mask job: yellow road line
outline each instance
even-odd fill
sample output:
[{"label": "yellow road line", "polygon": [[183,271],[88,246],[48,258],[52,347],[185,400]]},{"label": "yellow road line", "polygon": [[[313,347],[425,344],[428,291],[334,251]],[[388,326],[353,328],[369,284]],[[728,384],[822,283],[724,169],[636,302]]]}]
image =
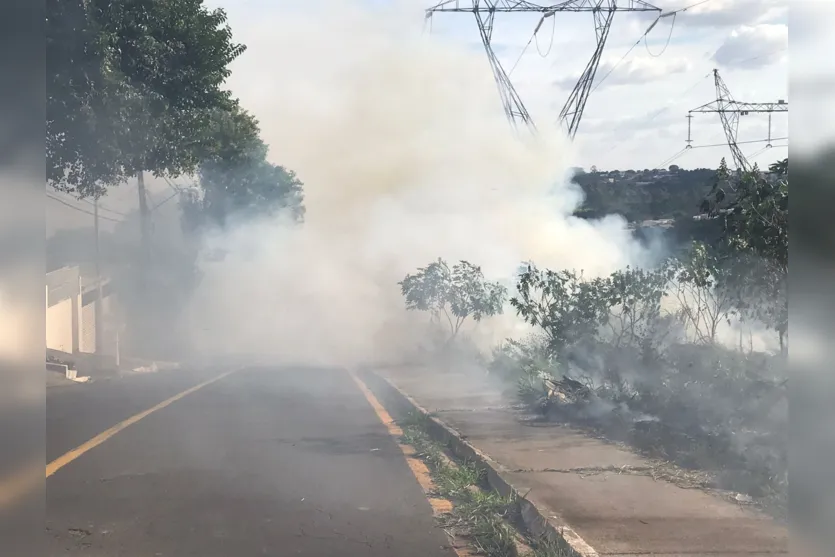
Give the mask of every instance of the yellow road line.
[{"label": "yellow road line", "polygon": [[63,467],[109,439],[121,431],[151,414],[170,405],[175,402],[200,389],[218,381],[240,370],[235,369],[203,382],[180,393],[148,409],[125,420],[105,431],[97,435],[83,444],[68,452],[46,465],[46,478],[50,477]]},{"label": "yellow road line", "polygon": [[[435,516],[439,516],[449,512],[452,508],[452,504],[449,500],[433,496],[434,490],[434,484],[429,471],[425,463],[417,457],[416,452],[414,448],[401,442],[402,430],[392,418],[376,397],[362,380],[354,372],[348,371],[351,377],[371,406],[380,420],[386,427],[390,435],[395,439],[405,458],[410,469],[425,493]],[[466,547],[452,546],[459,557],[469,557],[473,555]]]}]

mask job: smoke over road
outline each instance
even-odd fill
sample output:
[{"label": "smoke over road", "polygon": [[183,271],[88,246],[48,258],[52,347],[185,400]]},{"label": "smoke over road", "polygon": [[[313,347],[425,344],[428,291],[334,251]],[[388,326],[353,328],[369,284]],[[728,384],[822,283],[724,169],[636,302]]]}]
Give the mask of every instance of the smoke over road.
[{"label": "smoke over road", "polygon": [[[281,2],[266,7],[256,21],[230,7],[230,23],[249,50],[233,67],[230,88],[258,118],[273,161],[294,170],[305,183],[305,224],[291,227],[279,216],[267,221],[243,224],[207,239],[207,247],[227,251],[225,261],[203,264],[204,277],[189,312],[194,344],[202,354],[256,352],[295,362],[344,364],[395,358],[414,343],[415,320],[405,312],[397,284],[405,274],[439,257],[452,261],[466,259],[482,266],[488,278],[511,280],[520,263],[531,259],[544,266],[581,268],[595,276],[640,260],[645,255],[616,216],[594,223],[571,217],[583,194],[569,182],[567,171],[572,164],[571,147],[554,126],[545,124],[536,138],[514,133],[504,117],[484,52],[421,33],[422,12],[415,2],[400,3],[396,9],[364,8],[358,3],[316,1],[292,8]],[[517,321],[506,317],[503,323],[482,324],[481,333],[494,341],[506,336]],[[555,122],[554,115],[542,115],[541,122]]]}]

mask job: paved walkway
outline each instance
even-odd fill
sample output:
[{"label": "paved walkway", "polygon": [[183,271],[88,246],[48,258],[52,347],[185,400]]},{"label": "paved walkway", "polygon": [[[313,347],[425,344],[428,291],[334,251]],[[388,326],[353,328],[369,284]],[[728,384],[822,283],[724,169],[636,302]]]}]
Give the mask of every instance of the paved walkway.
[{"label": "paved walkway", "polygon": [[496,461],[502,467],[498,471],[504,480],[516,488],[539,507],[546,509],[555,523],[572,527],[598,555],[712,556],[788,554],[788,530],[767,517],[728,499],[697,489],[685,489],[667,481],[654,479],[654,468],[651,462],[629,451],[562,426],[522,423],[519,411],[510,407],[499,386],[483,375],[431,374],[424,369],[400,369],[374,370],[463,436],[470,444]]}]

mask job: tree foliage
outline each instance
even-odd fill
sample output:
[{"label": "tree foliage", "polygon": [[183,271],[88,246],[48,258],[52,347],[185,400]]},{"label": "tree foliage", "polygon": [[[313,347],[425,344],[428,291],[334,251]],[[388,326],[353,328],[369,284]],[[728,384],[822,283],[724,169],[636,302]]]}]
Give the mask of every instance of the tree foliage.
[{"label": "tree foliage", "polygon": [[434,319],[439,320],[444,317],[449,327],[449,340],[455,339],[467,317],[477,322],[486,317],[501,314],[506,297],[506,288],[496,282],[490,282],[486,280],[480,267],[463,260],[451,267],[440,258],[425,267],[418,269],[416,273],[407,275],[399,284],[408,310],[428,311]]},{"label": "tree foliage", "polygon": [[118,3],[105,0],[47,0],[47,180],[59,189],[93,196],[141,171],[174,176],[193,172],[202,160],[210,155],[212,144],[212,116],[218,110],[231,110],[235,104],[229,92],[221,88],[229,73],[228,65],[244,51],[245,46],[233,42],[223,9],[207,10],[201,0],[126,0]]},{"label": "tree foliage", "polygon": [[609,309],[607,324],[611,332],[613,344],[617,347],[630,344],[636,346],[641,346],[657,332],[656,328],[661,315],[661,301],[667,294],[667,289],[674,272],[670,265],[654,270],[649,270],[628,267],[614,272],[600,282],[599,290]]},{"label": "tree foliage", "polygon": [[735,303],[736,299],[732,290],[729,286],[732,279],[732,270],[725,263],[722,257],[702,243],[694,242],[686,255],[671,262],[673,291],[678,303],[676,314],[687,329],[695,335],[697,343],[712,344],[716,342],[719,326],[730,319],[736,311]]},{"label": "tree foliage", "polygon": [[596,337],[599,328],[604,324],[608,309],[607,303],[599,296],[600,280],[584,280],[582,274],[567,270],[557,271],[546,269],[540,270],[532,263],[519,275],[517,283],[517,295],[511,298],[510,302],[520,317],[530,324],[541,328],[548,339],[548,350],[557,355],[565,348],[582,340]]},{"label": "tree foliage", "polygon": [[182,202],[184,225],[189,229],[193,230],[206,225],[224,226],[230,218],[257,217],[271,214],[284,209],[293,220],[300,221],[304,214],[302,184],[293,171],[267,161],[268,148],[259,137],[258,122],[253,116],[237,106],[230,111],[217,111],[213,117],[212,155],[201,163],[198,171],[199,183],[198,190],[190,193]]},{"label": "tree foliage", "polygon": [[730,171],[723,158],[709,194],[701,206],[703,212],[721,219],[723,224],[723,238],[731,248],[741,252],[750,251],[784,269],[788,267],[788,158],[770,165],[770,174],[762,175],[756,167],[751,172],[739,173]]},{"label": "tree foliage", "polygon": [[630,268],[614,272],[608,276],[588,280],[575,271],[539,269],[531,264],[518,276],[517,295],[511,299],[511,304],[527,323],[541,328],[547,339],[547,349],[557,358],[568,348],[597,341],[602,330],[607,328],[611,335],[611,342],[617,347],[628,344],[640,347],[653,335],[661,313],[661,302],[672,274],[669,269],[649,270]]},{"label": "tree foliage", "polygon": [[778,332],[783,350],[785,337],[788,332],[788,301],[787,292],[788,270],[788,158],[770,164],[769,173],[762,174],[756,166],[751,172],[740,173],[730,171],[724,159],[720,163],[714,183],[701,208],[707,215],[719,219],[722,225],[722,242],[720,249],[729,270],[726,286],[735,293],[736,306],[743,317],[759,320]]}]

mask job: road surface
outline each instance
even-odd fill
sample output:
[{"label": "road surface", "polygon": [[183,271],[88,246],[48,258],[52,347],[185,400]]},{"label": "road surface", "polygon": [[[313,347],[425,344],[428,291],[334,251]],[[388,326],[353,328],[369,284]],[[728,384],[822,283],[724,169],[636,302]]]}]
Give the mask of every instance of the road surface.
[{"label": "road surface", "polygon": [[147,415],[67,459],[67,453],[114,426],[220,374],[219,370],[171,371],[50,389],[47,395],[47,462],[63,462],[47,480],[47,556],[101,557],[232,557],[301,555],[327,557],[455,557],[444,534],[434,523],[431,507],[397,444],[347,371],[329,369],[245,369],[212,382]]}]

